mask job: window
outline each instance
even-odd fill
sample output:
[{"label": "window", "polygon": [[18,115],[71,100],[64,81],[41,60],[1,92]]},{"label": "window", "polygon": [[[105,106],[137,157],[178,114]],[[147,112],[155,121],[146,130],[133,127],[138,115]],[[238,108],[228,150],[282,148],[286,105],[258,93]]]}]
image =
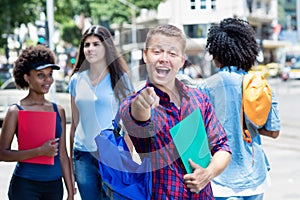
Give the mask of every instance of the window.
[{"label": "window", "polygon": [[211,8],[212,10],[216,10],[216,0],[211,0]]},{"label": "window", "polygon": [[207,37],[207,35],[208,25],[204,24],[193,24],[189,25],[184,25],[184,31],[186,35],[190,38],[203,38]]},{"label": "window", "polygon": [[270,14],[270,11],[271,7],[269,3],[267,3],[265,4],[266,14]]},{"label": "window", "polygon": [[195,10],[196,6],[195,5],[195,0],[190,0],[191,5],[190,3],[191,7],[190,5],[191,10]]},{"label": "window", "polygon": [[200,6],[200,9],[206,9],[206,0],[201,0],[200,4],[201,2]]},{"label": "window", "polygon": [[261,2],[256,2],[256,9],[260,9],[261,7]]}]

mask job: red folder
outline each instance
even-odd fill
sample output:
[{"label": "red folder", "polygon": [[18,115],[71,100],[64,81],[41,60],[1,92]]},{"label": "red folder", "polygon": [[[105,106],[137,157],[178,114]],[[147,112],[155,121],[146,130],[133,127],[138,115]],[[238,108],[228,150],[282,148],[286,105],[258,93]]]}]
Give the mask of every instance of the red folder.
[{"label": "red folder", "polygon": [[[45,112],[37,111],[19,110],[18,115],[18,146],[19,150],[25,150],[34,148],[38,147],[42,145],[47,141],[55,138],[56,122],[56,112]],[[54,165],[54,157],[42,156],[32,158],[21,161],[24,162],[42,164]]]}]

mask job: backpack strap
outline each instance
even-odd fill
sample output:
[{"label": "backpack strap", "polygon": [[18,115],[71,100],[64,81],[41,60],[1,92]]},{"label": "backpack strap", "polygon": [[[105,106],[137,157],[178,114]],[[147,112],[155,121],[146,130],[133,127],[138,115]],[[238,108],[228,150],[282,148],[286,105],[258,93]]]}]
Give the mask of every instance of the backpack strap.
[{"label": "backpack strap", "polygon": [[113,125],[114,131],[113,131],[116,138],[121,136],[120,134],[122,127],[120,123],[120,119],[121,121],[119,110],[118,110],[113,121],[112,120]]},{"label": "backpack strap", "polygon": [[245,120],[245,114],[243,108],[241,108],[241,113],[240,115],[241,119],[241,123],[243,134],[243,138],[247,143],[251,143],[252,141],[252,137],[249,131],[248,130]]},{"label": "backpack strap", "polygon": [[251,134],[248,129],[247,126],[245,118],[244,108],[243,99],[243,89],[244,75],[242,75],[242,96],[241,109],[240,118],[242,130],[243,138],[244,142],[245,141],[249,144],[251,144],[252,150],[252,166],[254,163],[254,149],[253,142]]},{"label": "backpack strap", "polygon": [[[120,133],[122,129],[122,126],[120,122],[121,120],[121,116],[119,110],[118,110],[113,121],[112,120],[113,126],[113,130],[115,138],[121,137]],[[154,138],[152,137],[150,137],[150,141],[147,143],[147,147],[149,151],[150,152],[151,152],[150,145],[151,145],[150,143],[154,141]],[[153,125],[152,123],[147,126],[147,131],[149,132],[153,132]],[[149,154],[144,157],[150,158],[150,154]],[[165,156],[162,156],[166,162],[168,161],[163,157]],[[125,141],[125,142],[128,147],[127,141]],[[130,153],[132,154],[131,150]],[[171,167],[170,167],[171,169],[173,168]],[[130,142],[132,143],[131,140]]]},{"label": "backpack strap", "polygon": [[252,137],[249,131],[248,130],[245,120],[244,105],[243,96],[243,92],[245,91],[243,91],[244,75],[242,75],[242,96],[241,111],[240,115],[241,123],[242,130],[243,134],[243,139],[248,143],[252,143]]}]

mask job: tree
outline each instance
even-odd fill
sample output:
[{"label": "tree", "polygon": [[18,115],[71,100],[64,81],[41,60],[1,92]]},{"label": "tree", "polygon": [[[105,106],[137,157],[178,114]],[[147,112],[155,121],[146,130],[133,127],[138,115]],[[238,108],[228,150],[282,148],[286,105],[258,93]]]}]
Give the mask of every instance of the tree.
[{"label": "tree", "polygon": [[[115,23],[120,24],[124,22],[131,22],[131,8],[123,4],[120,1],[116,0],[89,0],[91,8],[91,16],[93,20],[94,23],[100,22],[96,20],[99,20],[103,18],[105,19],[109,19],[110,24],[111,23]],[[154,0],[150,1],[140,0],[126,0],[129,2],[133,4],[139,8],[152,9],[156,10],[159,3],[165,1],[163,0]],[[140,12],[135,13],[138,15],[139,13]]]},{"label": "tree", "polygon": [[[124,22],[131,22],[131,11],[129,7],[121,3],[117,0],[74,0],[56,1],[54,0],[54,16],[55,26],[62,30],[62,38],[72,44],[77,45],[81,35],[79,35],[79,29],[74,22],[74,16],[78,15],[82,15],[91,19],[93,24],[97,24],[104,23],[108,26],[113,23],[121,24]],[[15,28],[20,27],[21,23],[28,24],[30,21],[33,25],[37,18],[38,19],[41,12],[46,13],[46,0],[0,0],[0,26],[3,27],[0,31],[1,36],[0,39],[0,47],[5,48],[6,46],[6,40],[5,36],[12,34]],[[157,5],[164,0],[153,0],[149,1],[141,0],[126,0],[140,8],[153,9],[157,9]],[[136,12],[137,16],[140,13]]]},{"label": "tree", "polygon": [[43,7],[43,1],[37,0],[1,0],[0,3],[0,26],[4,28],[0,28],[0,33],[2,37],[0,39],[0,45],[1,47],[6,46],[6,36],[13,33],[14,29],[19,26],[23,23],[27,24],[29,22],[34,22],[40,12],[45,10]]},{"label": "tree", "polygon": [[[60,3],[55,4],[57,8],[55,12],[55,20],[62,25],[62,39],[74,45],[74,46],[78,46],[80,37],[78,29],[83,27],[76,27],[75,23],[71,22],[73,19],[67,22],[65,15],[68,15],[70,20],[75,15],[79,16],[80,15],[86,18],[90,18],[92,24],[100,24],[106,26],[108,29],[110,24],[114,23],[121,24],[125,22],[131,22],[131,8],[119,2],[119,0],[76,0],[74,1],[68,0],[66,1],[56,1]],[[140,8],[153,9],[157,9],[157,5],[164,0],[154,0],[150,1],[140,0],[128,0],[128,2],[132,3]],[[139,12],[136,13],[138,16]]]},{"label": "tree", "polygon": [[64,23],[60,30],[61,30],[61,39],[66,42],[74,46],[78,46],[80,42],[80,39],[82,35],[81,33],[82,33],[80,29],[78,28],[74,22],[75,21],[70,20],[70,21]]}]

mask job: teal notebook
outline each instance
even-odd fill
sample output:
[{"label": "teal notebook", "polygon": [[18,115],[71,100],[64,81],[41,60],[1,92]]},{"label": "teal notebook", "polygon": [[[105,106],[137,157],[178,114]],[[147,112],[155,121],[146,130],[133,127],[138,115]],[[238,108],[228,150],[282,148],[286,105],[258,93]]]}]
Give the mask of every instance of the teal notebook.
[{"label": "teal notebook", "polygon": [[203,122],[201,113],[199,108],[198,108],[180,122],[170,129],[170,133],[183,163],[188,174],[192,173],[193,169],[190,165],[188,161],[189,157],[194,162],[201,166],[201,167],[206,168],[210,162],[211,156],[210,149],[209,151],[208,141],[205,128]]}]

